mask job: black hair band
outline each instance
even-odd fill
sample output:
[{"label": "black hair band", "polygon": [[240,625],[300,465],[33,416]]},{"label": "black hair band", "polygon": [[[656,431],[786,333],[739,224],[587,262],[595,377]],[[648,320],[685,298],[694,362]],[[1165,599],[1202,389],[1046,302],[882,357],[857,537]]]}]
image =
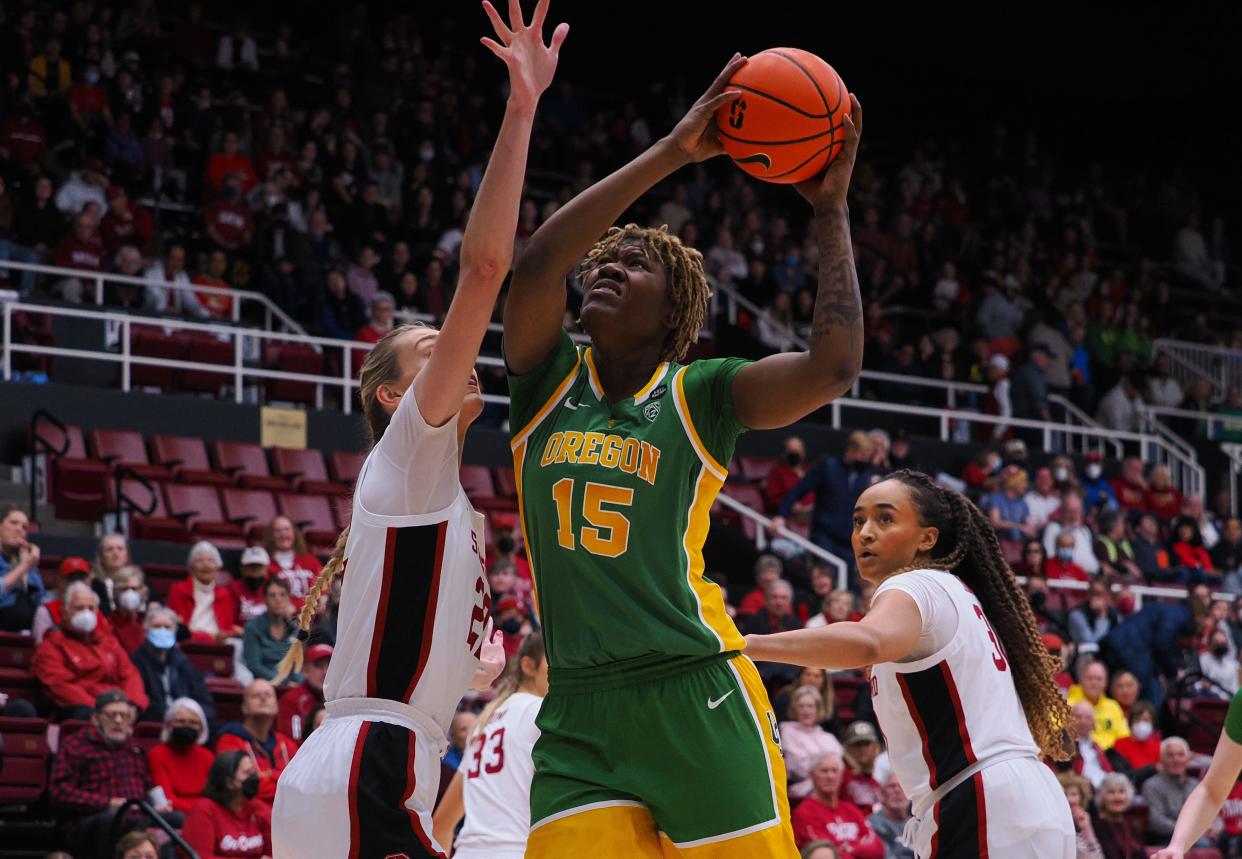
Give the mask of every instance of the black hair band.
[{"label": "black hair band", "polygon": [[298,629],[296,636],[298,640],[303,643],[307,642],[309,640],[310,634],[309,630],[305,629]]}]

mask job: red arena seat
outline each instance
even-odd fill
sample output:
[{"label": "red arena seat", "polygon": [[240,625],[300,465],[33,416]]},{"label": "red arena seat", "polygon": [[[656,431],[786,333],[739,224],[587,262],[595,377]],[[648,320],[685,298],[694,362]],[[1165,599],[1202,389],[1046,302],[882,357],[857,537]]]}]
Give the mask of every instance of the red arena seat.
[{"label": "red arena seat", "polygon": [[[234,345],[231,339],[222,340],[214,334],[195,332],[183,335],[188,341],[189,346],[186,360],[206,364],[216,364],[231,367],[235,363]],[[217,397],[223,387],[233,384],[235,379],[232,373],[223,373],[200,370],[179,369],[176,374],[176,385],[179,390],[204,393]]]},{"label": "red arena seat", "polygon": [[52,450],[64,452],[50,457],[51,467],[49,493],[59,518],[92,520],[100,518],[105,510],[105,485],[109,469],[104,463],[89,456],[81,428],[76,425],[65,425],[63,429],[48,421],[38,421],[32,432]]},{"label": "red arena seat", "polygon": [[741,475],[743,479],[760,483],[766,480],[769,473],[776,464],[776,459],[769,457],[759,457],[742,455],[738,459]]},{"label": "red arena seat", "polygon": [[279,514],[274,494],[268,490],[252,489],[241,489],[228,487],[221,490],[221,498],[226,519],[241,526],[250,539],[259,540],[272,519]]},{"label": "red arena seat", "polygon": [[155,387],[168,392],[174,388],[175,369],[166,362],[187,360],[188,344],[182,332],[153,326],[133,326],[130,351],[133,356],[152,359],[158,362],[149,364],[131,364],[130,375],[130,386],[140,388]]},{"label": "red arena seat", "polygon": [[121,467],[127,467],[139,476],[149,480],[161,480],[171,478],[171,473],[164,465],[151,465],[142,435],[134,430],[97,429],[90,431],[90,443],[97,459],[102,460],[114,471]]},{"label": "red arena seat", "polygon": [[[135,539],[158,540],[185,543],[192,542],[193,536],[183,521],[169,514],[158,486],[149,487],[135,479],[126,479],[121,482],[120,489],[122,496],[130,501],[137,509],[131,516],[131,534]],[[116,482],[109,479],[106,489],[108,510],[117,510],[118,503]]]},{"label": "red arena seat", "polygon": [[288,489],[288,483],[284,478],[273,476],[270,471],[266,453],[260,445],[246,442],[224,441],[214,441],[211,446],[213,458],[218,469],[230,475],[236,485],[246,488],[276,490]]},{"label": "red arena seat", "polygon": [[51,754],[47,741],[48,721],[44,719],[0,717],[0,733],[4,738],[4,761],[0,773],[0,805],[33,803],[39,800],[47,787],[49,762]]},{"label": "red arena seat", "polygon": [[328,466],[332,479],[342,484],[352,486],[356,481],[366,457],[365,453],[346,451],[331,451],[328,456]]},{"label": "red arena seat", "polygon": [[323,454],[320,450],[311,448],[303,449],[293,449],[276,447],[272,449],[272,457],[273,469],[276,474],[287,479],[295,490],[303,493],[333,495],[346,494],[349,490],[349,486],[329,480]]},{"label": "red arena seat", "polygon": [[229,476],[211,468],[205,443],[201,438],[192,436],[177,436],[157,434],[151,437],[151,450],[156,463],[169,469],[177,481],[185,483],[206,484],[229,484]]},{"label": "red arena seat", "polygon": [[208,642],[184,640],[177,645],[190,662],[203,674],[232,679],[234,671],[234,650],[231,644],[220,642]]},{"label": "red arena seat", "polygon": [[34,646],[33,638],[27,634],[12,632],[0,632],[0,668],[29,670],[33,658]]},{"label": "red arena seat", "polygon": [[[326,362],[323,353],[308,345],[297,343],[270,344],[265,351],[264,365],[268,368],[277,371],[315,376],[321,376],[325,374]],[[319,386],[314,383],[279,378],[263,380],[267,400],[300,403],[310,406],[316,406]]]},{"label": "red arena seat", "polygon": [[221,507],[219,496],[215,487],[170,483],[163,486],[167,512],[172,516],[184,520],[195,536],[215,540],[220,537],[240,539],[243,535],[242,526],[227,519]]},{"label": "red arena seat", "polygon": [[463,465],[460,470],[461,483],[472,505],[479,511],[503,510],[508,511],[517,509],[516,499],[500,497],[497,494],[490,469],[481,465]]},{"label": "red arena seat", "polygon": [[283,493],[277,496],[278,507],[282,514],[289,517],[296,525],[304,531],[308,541],[315,546],[330,547],[334,546],[339,533],[328,499],[321,495],[304,495],[288,493]]}]

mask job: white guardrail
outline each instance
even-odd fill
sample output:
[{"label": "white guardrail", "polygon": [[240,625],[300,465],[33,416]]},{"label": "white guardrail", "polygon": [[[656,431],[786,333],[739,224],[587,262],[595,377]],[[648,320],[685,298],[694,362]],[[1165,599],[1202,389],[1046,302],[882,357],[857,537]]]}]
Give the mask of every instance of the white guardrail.
[{"label": "white guardrail", "polygon": [[[28,271],[59,279],[75,279],[85,284],[91,284],[94,288],[83,291],[84,300],[89,298],[94,305],[104,305],[104,291],[106,285],[130,285],[148,289],[161,289],[170,291],[226,295],[232,298],[231,321],[235,323],[241,322],[243,305],[247,303],[258,304],[264,311],[264,330],[273,331],[273,325],[278,321],[284,331],[304,335],[306,330],[267,296],[259,292],[194,284],[178,283],[110,273],[89,271],[13,261],[0,260],[0,268],[16,271]],[[15,276],[9,275],[10,282],[16,280]]]},{"label": "white guardrail", "polygon": [[[1172,599],[1188,599],[1189,591],[1185,588],[1114,584],[1110,586],[1113,594],[1125,590],[1134,595],[1136,611],[1142,607],[1144,597]],[[1058,579],[1047,579],[1049,590],[1088,591],[1091,583],[1076,580]],[[1232,602],[1237,599],[1237,595],[1227,592],[1216,592],[1211,594],[1211,599]],[[1017,579],[1020,584],[1026,585],[1026,578],[1018,575]]]},{"label": "white guardrail", "polygon": [[1239,477],[1242,473],[1242,444],[1234,443],[1222,443],[1221,448],[1229,460],[1229,473],[1230,509],[1231,515],[1239,516]]},{"label": "white guardrail", "polygon": [[1154,350],[1168,355],[1173,365],[1175,378],[1185,386],[1199,378],[1209,379],[1216,386],[1218,395],[1224,395],[1230,386],[1242,386],[1242,352],[1230,348],[1164,338],[1158,338],[1153,343]]}]

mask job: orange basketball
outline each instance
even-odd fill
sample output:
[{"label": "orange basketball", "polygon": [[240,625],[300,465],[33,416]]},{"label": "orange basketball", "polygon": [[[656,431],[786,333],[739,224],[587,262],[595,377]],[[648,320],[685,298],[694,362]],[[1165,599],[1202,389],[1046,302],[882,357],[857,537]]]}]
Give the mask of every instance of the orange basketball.
[{"label": "orange basketball", "polygon": [[773,183],[795,183],[810,179],[822,171],[841,151],[845,138],[844,119],[851,107],[848,90],[835,70],[818,56],[796,48],[773,48],[749,57],[748,62],[731,79],[724,89],[743,91],[741,97],[718,110],[715,118],[724,149],[739,167],[756,178]]}]

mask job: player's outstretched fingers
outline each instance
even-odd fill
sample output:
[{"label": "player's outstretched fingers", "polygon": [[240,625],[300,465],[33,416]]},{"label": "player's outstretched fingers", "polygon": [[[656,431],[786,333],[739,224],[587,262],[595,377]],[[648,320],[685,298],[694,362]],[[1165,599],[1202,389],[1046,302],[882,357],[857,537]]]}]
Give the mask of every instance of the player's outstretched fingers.
[{"label": "player's outstretched fingers", "polygon": [[505,24],[502,18],[492,4],[487,0],[483,0],[482,5],[484,10],[491,22],[496,33],[503,43],[507,46],[512,39],[513,33]]}]

